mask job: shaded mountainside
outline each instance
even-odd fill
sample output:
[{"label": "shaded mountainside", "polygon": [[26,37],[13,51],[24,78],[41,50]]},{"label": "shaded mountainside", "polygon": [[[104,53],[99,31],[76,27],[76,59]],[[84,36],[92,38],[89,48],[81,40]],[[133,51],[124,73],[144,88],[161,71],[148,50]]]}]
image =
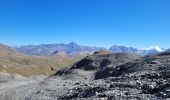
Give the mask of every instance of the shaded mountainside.
[{"label": "shaded mountainside", "polygon": [[[140,59],[140,56],[136,55],[137,54],[127,53],[112,53],[104,51],[99,51],[101,52],[96,52],[92,55],[88,56],[76,63],[70,68],[64,69],[65,70],[61,70],[55,74],[58,75],[63,75],[67,74],[66,75],[70,73],[71,75],[72,71],[74,73],[78,69],[86,71],[92,71],[93,73],[96,72],[104,70],[107,68],[114,68],[114,67],[122,64],[128,62],[138,59]],[[89,77],[93,78],[95,76],[88,76],[89,79]]]},{"label": "shaded mountainside", "polygon": [[[121,100],[119,99],[128,100],[126,99],[131,100],[131,99],[136,100],[144,100],[148,99],[153,100],[161,100],[166,98],[170,98],[170,53],[165,52],[167,53],[162,53],[157,55],[151,56],[147,56],[140,59],[135,59],[139,57],[130,56],[126,54],[113,54],[98,56],[93,55],[88,57],[87,57],[74,65],[70,70],[64,71],[64,73],[60,73],[63,71],[59,71],[56,75],[60,75],[62,76],[71,74],[75,69],[79,69],[87,71],[91,70],[95,70],[94,75],[95,76],[94,81],[91,81],[87,83],[85,82],[80,82],[78,83],[71,89],[69,91],[66,95],[58,97],[58,98],[63,100],[66,99],[92,99]],[[122,57],[124,58],[120,60],[121,56]],[[120,64],[118,63],[123,62]]]},{"label": "shaded mountainside", "polygon": [[169,49],[167,50],[166,51],[166,52],[170,52],[170,49]]},{"label": "shaded mountainside", "polygon": [[120,52],[118,53],[123,52],[127,52],[136,53],[134,52],[138,51],[138,49],[131,47],[121,46],[115,45],[111,47],[108,49],[114,53],[117,53]]},{"label": "shaded mountainside", "polygon": [[8,73],[13,74],[20,74],[24,76],[41,75],[47,75],[51,74],[57,70],[65,66],[67,66],[71,64],[80,59],[81,59],[81,56],[75,56],[74,58],[65,56],[66,55],[56,55],[48,57],[36,56],[30,56],[20,53],[9,47],[1,44],[0,47],[0,72]]}]

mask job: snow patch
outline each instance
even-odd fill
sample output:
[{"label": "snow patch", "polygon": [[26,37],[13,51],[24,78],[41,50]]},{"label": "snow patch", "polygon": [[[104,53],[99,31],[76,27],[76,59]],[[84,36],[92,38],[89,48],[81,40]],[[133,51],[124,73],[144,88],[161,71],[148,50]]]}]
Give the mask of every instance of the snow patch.
[{"label": "snow patch", "polygon": [[163,48],[162,50],[159,46],[154,46],[152,47],[139,49],[142,50],[155,50],[159,52],[163,52]]}]

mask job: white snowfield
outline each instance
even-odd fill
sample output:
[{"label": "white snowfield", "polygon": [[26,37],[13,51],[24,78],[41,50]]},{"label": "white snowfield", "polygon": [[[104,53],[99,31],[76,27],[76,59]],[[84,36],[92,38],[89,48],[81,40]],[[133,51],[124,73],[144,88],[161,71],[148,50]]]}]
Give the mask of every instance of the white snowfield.
[{"label": "white snowfield", "polygon": [[152,46],[154,47],[144,48],[138,50],[155,50],[159,52],[161,52],[165,51],[158,46]]}]

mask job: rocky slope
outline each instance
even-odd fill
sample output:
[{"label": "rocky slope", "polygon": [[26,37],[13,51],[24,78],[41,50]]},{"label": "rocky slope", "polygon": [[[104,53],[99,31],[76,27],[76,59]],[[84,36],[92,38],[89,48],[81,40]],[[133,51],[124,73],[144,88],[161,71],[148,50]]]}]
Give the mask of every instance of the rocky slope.
[{"label": "rocky slope", "polygon": [[[166,99],[170,98],[170,62],[169,64],[170,58],[170,53],[162,53],[156,56],[149,56],[133,61],[123,64],[118,65],[114,67],[108,67],[107,63],[104,63],[107,65],[103,65],[104,69],[100,70],[95,73],[95,81],[92,81],[88,83],[77,83],[77,85],[73,88],[69,90],[72,91],[67,93],[69,94],[59,97],[62,99],[81,99],[85,98],[92,99],[101,99],[101,98],[109,100],[118,100],[122,99],[127,100],[127,99],[132,100],[130,99],[137,100],[148,100],[146,99],[157,100]],[[75,67],[78,68],[83,68],[81,67]]]},{"label": "rocky slope", "polygon": [[[135,60],[140,58],[141,57],[135,54],[129,53],[113,53],[106,51],[98,51],[100,52],[96,52],[92,55],[86,57],[73,65],[70,69],[66,69],[58,71],[56,74],[57,75],[62,75],[75,73],[78,71],[76,70],[91,71],[93,73],[97,73],[97,72],[105,70],[107,68],[112,68],[116,66],[120,65],[127,62]],[[99,76],[94,76],[92,75],[94,74],[90,74],[93,76],[89,76],[87,78],[91,77],[89,78],[91,79],[96,78]]]},{"label": "rocky slope", "polygon": [[47,75],[51,74],[57,70],[65,66],[67,66],[79,60],[82,56],[69,57],[65,55],[55,55],[46,57],[34,56],[30,56],[20,53],[9,47],[4,45],[0,44],[0,72],[12,74],[20,74],[24,76],[41,75]]},{"label": "rocky slope", "polygon": [[122,53],[110,54],[110,52],[105,52],[97,52],[93,55],[87,57],[81,60],[74,65],[69,68],[58,71],[56,74],[44,80],[44,81],[17,87],[11,89],[7,89],[0,91],[0,100],[21,100],[25,99],[32,100],[74,100],[169,100],[170,98],[170,53],[166,52],[156,55],[148,56],[141,58],[139,56],[132,54],[126,54]]}]

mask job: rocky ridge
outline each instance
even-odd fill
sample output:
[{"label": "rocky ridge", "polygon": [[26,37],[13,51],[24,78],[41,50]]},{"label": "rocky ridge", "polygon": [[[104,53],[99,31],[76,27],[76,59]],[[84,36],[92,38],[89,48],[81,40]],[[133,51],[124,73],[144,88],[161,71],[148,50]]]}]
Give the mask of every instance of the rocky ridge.
[{"label": "rocky ridge", "polygon": [[[170,62],[169,64],[170,58],[170,53],[165,52],[167,53],[162,53],[158,55],[154,56],[150,56],[144,57],[141,59],[134,60],[126,63],[120,64],[116,66],[112,67],[108,67],[107,63],[111,63],[109,61],[105,63],[107,65],[103,65],[104,69],[99,71],[95,72],[95,76],[94,81],[92,81],[88,83],[77,83],[75,87],[71,89],[70,90],[67,95],[61,96],[60,99],[94,99],[99,100],[97,99],[112,100],[128,100],[126,99],[132,100],[130,99],[137,100],[144,100],[148,99],[153,100],[161,100],[166,98],[170,98]],[[87,66],[87,69],[84,70],[89,70],[89,67]],[[75,67],[78,68],[83,68],[85,67]],[[88,62],[89,64],[86,65],[88,65],[92,62]]]},{"label": "rocky ridge", "polygon": [[170,99],[170,53],[168,52],[161,53],[157,55],[153,55],[142,57],[142,58],[137,55],[131,54],[118,53],[110,54],[108,51],[107,53],[102,51],[103,52],[96,52],[95,54],[86,57],[73,65],[69,68],[64,69],[57,72],[56,74],[52,75],[48,78],[41,82],[18,87],[8,90],[4,90],[0,92],[0,100],[21,100],[25,99],[32,100],[74,100],[166,100]]}]

